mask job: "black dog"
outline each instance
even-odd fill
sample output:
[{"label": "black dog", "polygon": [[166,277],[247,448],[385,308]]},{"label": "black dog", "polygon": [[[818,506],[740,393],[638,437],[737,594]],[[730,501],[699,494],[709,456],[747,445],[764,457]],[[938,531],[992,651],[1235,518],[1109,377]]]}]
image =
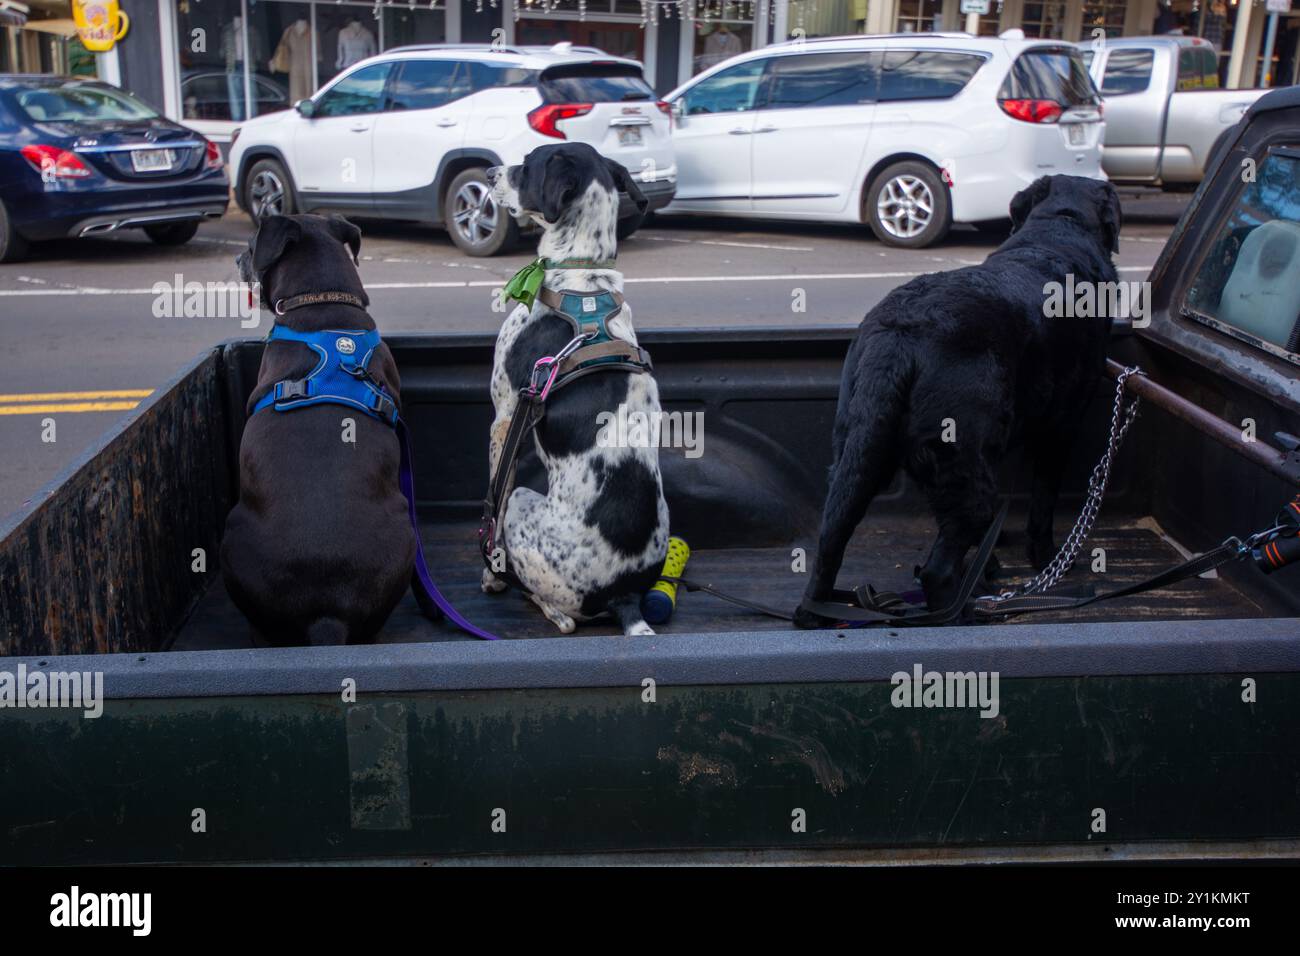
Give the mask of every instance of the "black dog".
[{"label": "black dog", "polygon": [[[233,601],[267,639],[276,643],[339,644],[373,639],[411,582],[416,542],[398,480],[400,454],[397,436],[386,423],[340,404],[323,404],[282,412],[267,408],[253,415],[255,404],[281,381],[305,379],[317,365],[318,355],[302,342],[270,341],[263,355],[258,382],[247,405],[250,416],[240,446],[240,498],[227,518],[221,556],[224,579]],[[369,303],[355,266],[361,230],[340,216],[273,216],[263,222],[238,260],[242,280],[261,282],[263,304],[276,312],[276,323],[301,332],[325,330],[373,330],[376,326],[363,307]],[[401,383],[388,347],[380,343],[367,367],[372,377],[396,403]],[[357,304],[319,303],[279,312],[297,296],[314,293],[339,293],[335,298],[355,297]]]},{"label": "black dog", "polygon": [[[1028,555],[1035,567],[1043,567],[1054,556],[1052,522],[1062,475],[1081,417],[1103,371],[1111,316],[1047,318],[1048,284],[1116,282],[1118,277],[1110,257],[1117,248],[1122,216],[1117,195],[1109,183],[1072,176],[1043,177],[1015,196],[1010,209],[1015,233],[979,266],[918,277],[891,292],[864,320],[846,358],[833,431],[833,460],[819,543],[804,600],[828,599],[852,534],[870,503],[901,466],[924,490],[940,531],[919,577],[930,610],[946,610],[956,599],[967,553],[989,527],[997,508],[997,468],[1010,446],[1024,442],[1034,470],[1028,525]],[[795,621],[801,627],[824,627],[829,621],[801,607]]]}]

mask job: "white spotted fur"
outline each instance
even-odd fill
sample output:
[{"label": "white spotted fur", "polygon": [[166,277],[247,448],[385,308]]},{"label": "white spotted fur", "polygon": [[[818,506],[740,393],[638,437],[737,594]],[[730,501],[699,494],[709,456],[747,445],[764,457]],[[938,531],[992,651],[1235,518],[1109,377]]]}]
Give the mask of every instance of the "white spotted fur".
[{"label": "white spotted fur", "polygon": [[[573,633],[585,595],[608,585],[623,573],[661,564],[666,553],[669,523],[659,470],[657,447],[594,448],[580,455],[549,457],[535,439],[534,446],[548,474],[548,496],[520,486],[511,494],[498,535],[504,542],[511,567],[548,619],[563,633]],[[625,456],[639,457],[658,483],[658,522],[644,553],[629,558],[617,552],[596,527],[583,520],[597,490],[591,474],[591,458],[599,455],[611,467]],[[556,225],[534,216],[543,229],[538,255],[551,259],[608,259],[614,255],[618,195],[594,182]],[[507,375],[505,360],[520,333],[549,312],[539,301],[531,310],[520,304],[506,317],[496,343],[490,391],[496,413],[490,434],[490,467],[495,473],[519,398]],[[623,276],[618,270],[547,270],[543,283],[548,289],[584,292],[623,291]],[[661,410],[656,382],[651,374],[630,374],[627,410],[653,416]],[[607,324],[611,335],[634,345],[638,343],[626,302],[618,316]],[[493,187],[500,205],[517,210],[518,199],[502,174]],[[485,568],[482,583],[484,591],[501,591],[507,586]],[[655,632],[641,620],[630,624],[624,632],[629,635],[650,635]]]}]

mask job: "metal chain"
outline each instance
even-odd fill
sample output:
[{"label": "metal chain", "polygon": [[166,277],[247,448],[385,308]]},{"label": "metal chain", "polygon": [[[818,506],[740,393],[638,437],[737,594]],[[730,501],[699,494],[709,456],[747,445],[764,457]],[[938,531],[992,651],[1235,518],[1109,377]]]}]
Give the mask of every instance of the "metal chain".
[{"label": "metal chain", "polygon": [[1143,374],[1137,366],[1124,369],[1118,377],[1111,424],[1107,448],[1091,474],[1086,500],[1073,528],[1057,554],[1045,568],[1025,584],[990,597],[993,602],[1051,589],[1072,567],[1095,524],[1107,487],[1114,458],[1139,409],[1140,399],[1136,395],[1126,408],[1124,400],[1126,380],[1133,374]]}]

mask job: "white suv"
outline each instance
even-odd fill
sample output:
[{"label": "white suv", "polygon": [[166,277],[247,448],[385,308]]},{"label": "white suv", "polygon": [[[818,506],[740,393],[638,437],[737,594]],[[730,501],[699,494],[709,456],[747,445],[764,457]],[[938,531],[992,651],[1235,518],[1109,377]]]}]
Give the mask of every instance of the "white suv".
[{"label": "white suv", "polygon": [[1101,102],[1077,48],[1058,41],[1025,40],[1017,29],[997,38],[925,33],[807,40],[775,45],[729,59],[668,94],[675,120],[673,135],[679,173],[676,197],[665,213],[707,213],[759,218],[867,223],[886,244],[919,248],[940,241],[953,223],[1005,222],[1013,195],[1042,175],[1062,173],[1105,179],[1101,164],[1103,133]]},{"label": "white suv", "polygon": [[[356,64],[295,108],[251,119],[234,132],[229,159],[238,204],[256,218],[272,213],[331,211],[356,216],[444,223],[455,243],[470,256],[489,256],[512,245],[523,225],[495,205],[483,171],[491,166],[517,164],[536,146],[566,139],[585,142],[628,168],[654,211],[672,201],[676,172],[667,103],[657,101],[636,61],[611,57],[593,48],[559,44],[550,48],[443,45],[398,48]],[[618,235],[631,235],[643,218],[624,196]]]}]

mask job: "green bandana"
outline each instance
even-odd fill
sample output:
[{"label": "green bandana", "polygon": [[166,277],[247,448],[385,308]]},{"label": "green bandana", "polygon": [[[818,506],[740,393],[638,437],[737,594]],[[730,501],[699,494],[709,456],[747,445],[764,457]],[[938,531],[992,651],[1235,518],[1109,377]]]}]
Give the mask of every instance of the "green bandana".
[{"label": "green bandana", "polygon": [[520,269],[508,282],[505,287],[505,298],[519,301],[531,309],[542,285],[546,269],[607,269],[614,268],[614,260],[573,259],[553,260],[539,258]]}]

